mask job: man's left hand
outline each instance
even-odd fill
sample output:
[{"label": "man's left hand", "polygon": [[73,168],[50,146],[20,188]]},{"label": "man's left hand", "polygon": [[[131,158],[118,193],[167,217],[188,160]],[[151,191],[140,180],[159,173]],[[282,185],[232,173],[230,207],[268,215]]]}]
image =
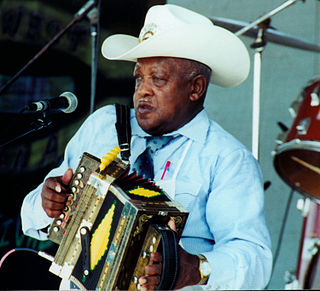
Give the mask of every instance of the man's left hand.
[{"label": "man's left hand", "polygon": [[[174,289],[178,289],[182,288],[186,286],[195,285],[200,281],[199,264],[199,260],[198,256],[187,253],[179,244],[179,275]],[[139,278],[139,282],[142,291],[150,290],[154,290],[156,288],[160,281],[162,270],[162,257],[160,253],[156,252],[151,253],[150,262],[145,268],[145,275]],[[171,229],[176,230],[173,220],[170,220],[168,224]]]}]

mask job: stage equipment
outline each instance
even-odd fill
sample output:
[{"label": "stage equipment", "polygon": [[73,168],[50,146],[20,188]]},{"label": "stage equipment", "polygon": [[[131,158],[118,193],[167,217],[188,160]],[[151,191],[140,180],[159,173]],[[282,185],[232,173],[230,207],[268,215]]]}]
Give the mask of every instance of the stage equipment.
[{"label": "stage equipment", "polygon": [[320,124],[320,78],[315,78],[306,85],[291,106],[289,110],[294,120],[290,129],[283,128],[284,132],[279,135],[276,148],[274,152],[274,167],[281,178],[291,187],[313,199],[319,203],[320,199],[320,185],[319,181],[320,175],[320,134],[319,130]]},{"label": "stage equipment", "polygon": [[320,205],[308,198],[302,198],[298,200],[297,206],[301,211],[304,218],[303,223],[303,227],[301,233],[301,237],[299,253],[297,263],[297,268],[296,272],[287,274],[288,283],[285,289],[313,289],[320,290]]},{"label": "stage equipment", "polygon": [[[91,90],[91,94],[95,94],[96,88],[96,80],[97,70],[96,66],[97,60],[97,50],[96,45],[98,40],[97,36],[99,19],[99,11],[95,12],[91,12],[94,10],[99,9],[100,5],[100,1],[96,0],[89,0],[84,4],[74,16],[74,18],[62,29],[32,58],[13,76],[5,83],[0,87],[0,95],[6,91],[23,73],[27,68],[37,60],[53,45],[76,23],[80,21],[87,16],[91,18],[91,22],[92,26],[91,28],[92,42],[93,51],[92,52],[92,74],[91,72],[92,79]],[[91,103],[94,102],[94,96],[91,96]],[[90,104],[90,108],[94,108],[94,104]]]},{"label": "stage equipment", "polygon": [[[245,34],[256,37],[256,39],[252,46],[255,50],[254,62],[253,95],[252,124],[252,152],[255,158],[259,161],[260,120],[260,98],[261,76],[262,53],[266,44],[267,39],[266,35],[272,36],[274,42],[280,43],[279,35],[270,29],[271,17],[294,4],[299,0],[288,0],[278,7],[260,17],[251,23],[244,26],[244,24],[236,21],[232,21],[220,18],[212,18],[213,22],[220,26],[225,27],[234,32],[236,28],[242,28],[234,33],[238,36]],[[288,35],[283,35],[282,44],[313,51],[320,52],[320,47],[317,45],[308,43],[302,40],[298,40],[297,38],[288,37]]]}]

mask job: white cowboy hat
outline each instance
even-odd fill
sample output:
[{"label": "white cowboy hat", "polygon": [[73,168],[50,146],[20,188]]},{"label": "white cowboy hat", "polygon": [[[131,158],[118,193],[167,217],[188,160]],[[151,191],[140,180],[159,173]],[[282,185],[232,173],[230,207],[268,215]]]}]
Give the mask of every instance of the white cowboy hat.
[{"label": "white cowboy hat", "polygon": [[233,87],[240,84],[247,78],[250,68],[250,60],[248,52],[242,41],[235,35],[226,29],[216,26],[206,17],[185,8],[170,4],[153,6],[148,10],[143,27],[138,38],[128,35],[120,34],[112,35],[105,39],[102,45],[102,53],[105,58],[112,60],[123,60],[136,62],[138,58],[155,57],[159,56],[168,57],[175,57],[189,59],[197,61],[207,65],[212,69],[212,77],[211,82],[219,86],[226,87]]}]

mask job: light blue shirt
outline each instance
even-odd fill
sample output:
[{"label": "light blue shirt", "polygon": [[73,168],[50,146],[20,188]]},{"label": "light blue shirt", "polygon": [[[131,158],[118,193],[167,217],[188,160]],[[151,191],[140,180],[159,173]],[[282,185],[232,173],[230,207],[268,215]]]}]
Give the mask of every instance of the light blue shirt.
[{"label": "light blue shirt", "polygon": [[[272,255],[270,248],[270,237],[266,226],[264,214],[264,196],[262,175],[258,164],[250,152],[239,142],[213,121],[209,120],[204,109],[192,120],[174,133],[179,136],[163,148],[154,156],[154,166],[155,180],[160,180],[168,160],[172,163],[165,173],[164,180],[170,180],[175,172],[175,167],[182,161],[181,167],[178,172],[175,181],[175,200],[181,203],[190,213],[181,239],[181,243],[186,251],[193,254],[204,254],[211,265],[211,273],[206,289],[263,289],[268,282],[271,273]],[[69,168],[75,169],[78,165],[84,151],[100,158],[118,144],[117,134],[114,126],[116,119],[114,106],[107,106],[98,110],[87,119],[67,145],[64,160],[60,167],[52,170],[47,176],[60,176]],[[52,222],[41,207],[41,184],[26,196],[23,203],[21,212],[22,218],[22,227],[25,234],[41,240],[47,239],[47,235],[39,230]],[[139,126],[132,110],[131,125],[132,129],[131,152],[130,162],[132,166],[138,156],[145,150],[146,144],[144,136],[149,136]],[[184,151],[190,140],[192,140],[186,156],[181,160]]]}]

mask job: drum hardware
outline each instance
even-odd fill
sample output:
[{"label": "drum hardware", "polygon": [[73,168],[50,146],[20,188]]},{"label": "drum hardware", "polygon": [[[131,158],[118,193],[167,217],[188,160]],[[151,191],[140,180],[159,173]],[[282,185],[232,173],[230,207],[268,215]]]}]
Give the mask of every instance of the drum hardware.
[{"label": "drum hardware", "polygon": [[[284,124],[282,122],[278,122],[278,126],[280,127],[281,131],[278,135],[275,141],[277,145],[281,145],[285,139],[285,137],[289,128]],[[272,156],[273,156],[277,153],[274,151],[271,152]]]},{"label": "drum hardware", "polygon": [[307,132],[309,128],[311,121],[311,120],[308,116],[308,118],[301,120],[297,126],[296,125],[297,132],[299,135],[303,135],[307,134]]},{"label": "drum hardware", "polygon": [[296,3],[299,0],[288,0],[281,5],[249,24],[230,20],[222,18],[217,18],[213,17],[212,21],[216,24],[226,28],[234,32],[238,36],[242,35],[242,34],[251,36],[256,38],[255,42],[251,47],[255,49],[254,64],[253,91],[253,100],[252,123],[252,152],[257,161],[259,158],[259,140],[260,104],[260,94],[261,72],[261,65],[262,53],[266,44],[268,34],[269,39],[268,40],[285,45],[306,50],[320,52],[320,46],[310,43],[304,41],[284,34],[280,34],[270,27],[271,17],[292,5]]},{"label": "drum hardware", "polygon": [[[285,46],[298,49],[305,50],[313,52],[320,52],[320,47],[318,44],[309,42],[300,38],[295,37],[286,33],[280,31],[273,27],[268,27],[265,32],[265,37],[264,35],[266,41]],[[242,21],[221,17],[210,17],[214,24],[228,29],[233,32],[237,32],[241,29],[250,25],[249,23]],[[258,32],[258,28],[259,27],[255,26],[250,29],[246,31],[243,35],[255,38]]]},{"label": "drum hardware", "polygon": [[309,198],[299,198],[297,201],[296,207],[301,213],[303,217],[306,217],[309,213],[310,209],[310,205],[311,201]]},{"label": "drum hardware", "polygon": [[299,110],[300,102],[299,103],[296,99],[291,105],[288,110],[292,118],[296,118],[298,110]]},{"label": "drum hardware", "polygon": [[298,202],[299,208],[302,207],[302,214],[304,215],[303,228],[301,234],[301,240],[299,254],[297,263],[296,278],[295,289],[319,289],[320,287],[319,277],[320,265],[319,267],[320,262],[319,257],[320,259],[320,205],[308,198],[306,198],[305,201],[301,200],[303,202]]},{"label": "drum hardware", "polygon": [[302,253],[303,258],[308,259],[306,260],[311,260],[311,259],[319,250],[320,242],[320,238],[309,238],[311,239],[306,239],[305,243],[305,247],[303,250],[303,255]]},{"label": "drum hardware", "polygon": [[285,290],[294,290],[298,289],[298,284],[299,284],[295,274],[295,271],[285,271],[284,279],[285,283]]},{"label": "drum hardware", "polygon": [[278,7],[265,14],[261,17],[250,23],[243,22],[219,17],[210,17],[215,24],[224,27],[235,33],[237,36],[244,35],[257,38],[252,47],[255,48],[254,67],[253,101],[252,124],[252,153],[258,160],[259,156],[259,132],[260,110],[260,96],[261,62],[261,57],[263,49],[268,41],[283,45],[305,50],[316,52],[320,52],[320,46],[286,34],[277,31],[270,26],[270,21],[271,17],[299,1],[297,0],[288,0]]}]

